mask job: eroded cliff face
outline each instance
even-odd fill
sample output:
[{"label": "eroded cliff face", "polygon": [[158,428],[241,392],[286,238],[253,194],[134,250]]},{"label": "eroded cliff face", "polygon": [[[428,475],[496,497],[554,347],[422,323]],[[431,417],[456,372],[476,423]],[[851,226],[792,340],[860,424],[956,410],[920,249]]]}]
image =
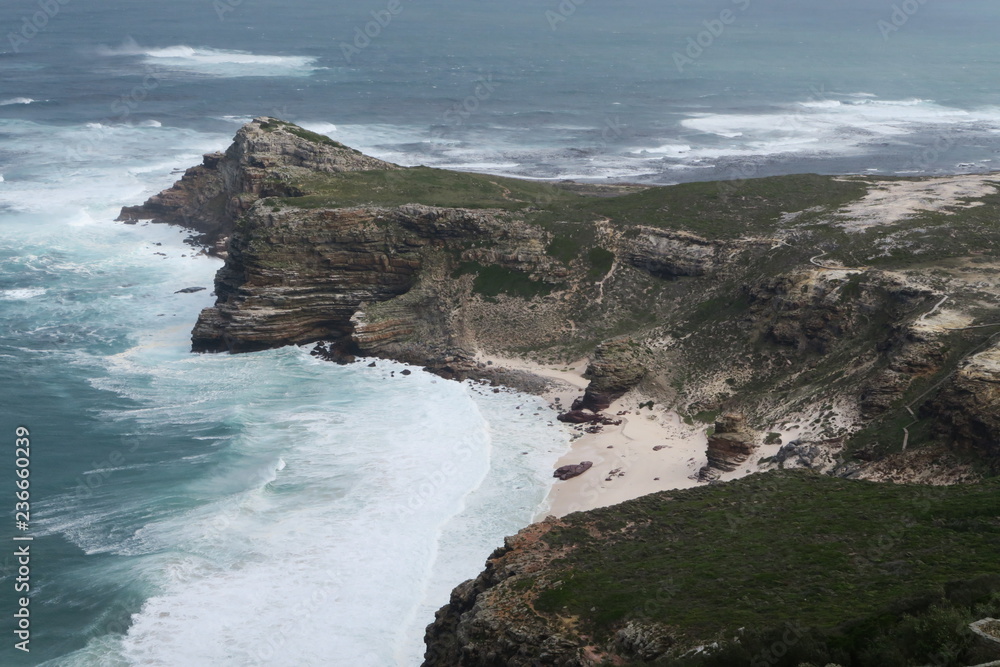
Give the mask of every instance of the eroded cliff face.
[{"label": "eroded cliff face", "polygon": [[[228,244],[229,257],[216,279],[217,306],[202,313],[193,335],[193,350],[242,352],[326,340],[348,340],[362,320],[357,315],[363,304],[385,302],[412,289],[431,252],[448,248],[449,234],[466,228],[484,232],[500,223],[488,212],[412,206],[306,210],[258,204],[246,214]],[[412,312],[361,328],[358,340],[368,352],[391,339],[408,338],[432,323],[430,318],[415,319]]]},{"label": "eroded cliff face", "polygon": [[[589,387],[576,406],[601,411],[617,398],[637,390],[690,420],[717,421],[701,480],[711,483],[757,454],[768,431],[795,430],[799,435],[773,458],[771,466],[808,467],[833,476],[949,485],[976,480],[978,463],[1000,461],[1000,353],[988,324],[1000,321],[1000,240],[995,223],[1000,195],[962,213],[880,223],[859,207],[873,181],[808,176],[764,179],[717,191],[708,183],[650,189],[550,185],[422,168],[401,169],[275,119],[261,118],[242,129],[226,153],[209,155],[172,188],[121,214],[123,220],[154,219],[196,228],[226,259],[215,281],[216,305],[200,314],[191,343],[196,352],[242,352],[321,342],[324,357],[378,356],[420,365],[447,378],[483,378],[536,392],[545,382],[528,374],[476,362],[480,350],[556,362],[589,357]],[[546,534],[566,526],[554,518],[525,530],[494,555],[480,578],[459,586],[428,632],[428,665],[597,665],[603,660],[653,660],[669,651],[678,637],[670,628],[636,619],[616,625],[614,636],[594,643],[577,615],[538,611],[535,593],[561,586],[557,560],[567,554],[565,540],[545,541]],[[642,520],[617,528],[642,543]],[[608,537],[585,522],[576,526],[598,542]],[[848,212],[866,224],[847,225]]]},{"label": "eroded cliff face", "polygon": [[1000,468],[1000,388],[1000,346],[993,345],[989,349],[970,357],[946,384],[941,392],[924,409],[925,413],[936,420],[939,431],[952,441],[973,452],[987,457],[996,468]]},{"label": "eroded cliff face", "polygon": [[[805,442],[842,442],[867,429],[874,435],[836,455],[866,463],[892,453],[903,427],[868,428],[918,410],[926,392],[947,377],[986,334],[962,326],[1000,315],[1000,268],[975,255],[994,241],[975,218],[966,238],[955,219],[915,228],[909,220],[842,231],[846,203],[863,201],[869,185],[864,179],[791,178],[788,184],[762,180],[761,193],[726,190],[727,198],[701,184],[656,189],[630,188],[570,188],[421,168],[401,169],[274,118],[259,118],[240,130],[226,152],[209,155],[170,189],[121,214],[123,219],[151,218],[190,226],[217,240],[226,262],[216,279],[217,304],[201,314],[192,336],[193,350],[241,352],[322,341],[338,354],[382,356],[426,366],[446,377],[512,377],[511,372],[485,368],[473,359],[480,350],[555,360],[590,356],[590,385],[579,406],[599,411],[635,387],[687,415],[730,411],[744,413],[756,436],[794,421],[811,420]],[[993,457],[990,399],[979,399],[996,369],[974,363],[944,386],[939,409],[921,412],[938,425],[923,431]],[[831,203],[790,214],[774,204],[776,198],[801,196],[811,204],[827,195]],[[950,258],[911,270],[914,257]],[[883,261],[905,247],[903,260]],[[993,203],[970,209],[982,216]]]},{"label": "eroded cliff face", "polygon": [[[844,480],[803,471],[779,471],[706,487],[653,494],[607,508],[544,520],[521,531],[490,556],[481,575],[455,588],[449,601],[426,628],[424,667],[597,667],[601,665],[705,665],[755,666],[762,664],[848,664],[845,658],[865,652],[877,657],[867,664],[889,664],[877,658],[887,640],[881,631],[895,623],[908,624],[927,610],[929,601],[944,601],[952,591],[968,600],[988,598],[1000,585],[992,561],[1000,539],[994,530],[969,528],[994,524],[998,513],[997,482],[932,488]],[[956,624],[926,619],[939,633],[951,633]],[[930,664],[932,649],[904,664]],[[844,627],[869,628],[877,617],[879,631],[842,632]],[[947,586],[940,585],[944,573],[955,573]],[[949,637],[953,647],[964,645]],[[912,646],[912,630],[905,641]]]},{"label": "eroded cliff face", "polygon": [[230,234],[237,219],[262,197],[295,195],[300,191],[291,183],[297,178],[314,173],[336,173],[352,171],[397,169],[396,165],[364,155],[327,138],[274,118],[259,117],[238,131],[231,146],[223,153],[206,154],[201,165],[190,168],[173,187],[148,199],[143,205],[123,208],[119,221],[148,220],[181,225],[203,233],[203,241],[213,245]]}]

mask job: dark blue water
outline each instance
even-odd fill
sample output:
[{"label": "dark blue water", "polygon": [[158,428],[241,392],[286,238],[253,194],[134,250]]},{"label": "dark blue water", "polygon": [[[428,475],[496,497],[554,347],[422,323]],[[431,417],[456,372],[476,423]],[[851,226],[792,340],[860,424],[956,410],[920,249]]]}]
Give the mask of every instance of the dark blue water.
[{"label": "dark blue water", "polygon": [[[389,368],[361,371],[316,363],[299,349],[235,357],[198,357],[187,354],[188,332],[210,293],[174,294],[179,288],[210,284],[218,263],[184,244],[180,230],[114,224],[117,210],[167,186],[203,152],[225,148],[239,124],[257,115],[278,115],[389,160],[545,178],[615,179],[659,183],[801,172],[921,174],[992,171],[1000,144],[1000,92],[995,34],[1000,8],[987,1],[909,3],[911,14],[893,14],[893,3],[850,0],[834,3],[781,0],[468,1],[401,0],[394,16],[387,1],[178,0],[167,3],[5,0],[0,6],[0,432],[10,448],[0,463],[0,485],[14,491],[14,427],[32,431],[32,652],[14,651],[12,547],[3,551],[1,664],[149,665],[412,665],[419,659],[421,630],[453,585],[473,574],[500,539],[529,520],[544,495],[546,470],[566,440],[543,423],[514,419],[516,397],[492,396],[416,374],[412,387],[389,382]],[[0,538],[14,545],[12,494]]]}]

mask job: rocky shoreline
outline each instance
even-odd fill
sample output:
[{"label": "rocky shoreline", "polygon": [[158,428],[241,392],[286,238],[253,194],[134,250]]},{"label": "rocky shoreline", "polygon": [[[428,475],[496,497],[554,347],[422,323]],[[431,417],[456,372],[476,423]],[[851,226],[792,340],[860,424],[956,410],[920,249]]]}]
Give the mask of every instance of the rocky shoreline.
[{"label": "rocky shoreline", "polygon": [[[192,334],[192,350],[241,352],[318,342],[315,354],[337,362],[363,356],[384,357],[416,365],[445,378],[482,380],[541,395],[550,382],[530,369],[488,364],[476,357],[485,349],[508,357],[529,355],[539,367],[570,355],[587,357],[586,382],[563,419],[598,426],[616,419],[603,413],[630,392],[658,410],[659,420],[711,425],[723,411],[743,419],[740,436],[715,429],[699,479],[710,483],[768,457],[792,439],[831,455],[783,456],[778,465],[804,464],[861,477],[954,479],[955,455],[997,457],[999,397],[989,390],[997,374],[990,330],[985,329],[974,360],[948,353],[976,337],[976,326],[953,334],[947,323],[1000,318],[995,267],[975,257],[979,247],[959,244],[951,254],[970,259],[945,261],[937,273],[840,265],[828,249],[815,258],[805,235],[813,232],[822,248],[831,227],[858,228],[843,215],[870,221],[886,203],[884,196],[865,209],[866,182],[831,178],[823,187],[845,188],[854,203],[802,226],[803,214],[779,214],[792,225],[713,238],[684,229],[653,227],[626,209],[623,224],[587,211],[588,222],[550,222],[549,208],[568,219],[581,215],[566,206],[590,208],[626,199],[641,213],[654,189],[629,188],[587,196],[580,185],[565,188],[430,170],[400,168],[274,118],[258,118],[240,130],[226,152],[209,154],[173,187],[120,214],[123,221],[150,220],[187,226],[226,260],[215,281],[216,305],[202,312]],[[929,476],[898,450],[885,430],[916,412],[899,401],[939,380],[938,396],[924,403],[917,418],[933,422],[924,439],[957,444],[938,451],[939,471]],[[463,207],[435,205],[445,183],[462,194]],[[771,203],[761,199],[734,205],[737,215]],[[841,445],[868,429],[870,444]],[[885,229],[883,245],[908,232]],[[708,190],[694,202],[712,202],[718,194]],[[997,190],[984,178],[980,194]],[[927,204],[937,215],[947,201]],[[764,260],[775,266],[754,277]]]},{"label": "rocky shoreline", "polygon": [[[314,345],[314,355],[340,364],[374,356],[409,363],[448,379],[482,381],[548,397],[579,438],[559,466],[546,511],[556,516],[523,534],[549,556],[560,552],[543,537],[566,516],[669,489],[713,486],[766,470],[797,467],[844,479],[943,484],[972,483],[1000,472],[1000,392],[996,323],[1000,321],[1000,239],[993,223],[1000,210],[1000,175],[970,177],[976,201],[941,199],[903,209],[884,193],[910,187],[861,177],[790,176],[748,181],[733,189],[704,183],[658,188],[589,188],[392,165],[274,118],[258,118],[241,129],[226,153],[211,153],[170,189],[122,212],[122,221],[150,220],[186,226],[226,262],[215,281],[216,304],[202,312],[192,334],[193,351],[242,353],[288,345]],[[429,660],[428,665],[536,664],[593,665],[606,654],[574,638],[572,647],[520,628],[510,609],[490,609],[481,594],[501,580],[506,557],[498,551],[481,580],[463,584],[428,638],[455,662]],[[469,653],[464,627],[490,626],[493,646]],[[623,647],[656,641],[640,626],[622,625]],[[548,568],[547,555],[517,568]],[[913,186],[934,193],[934,179],[916,180]],[[574,656],[545,663],[546,655]]]}]

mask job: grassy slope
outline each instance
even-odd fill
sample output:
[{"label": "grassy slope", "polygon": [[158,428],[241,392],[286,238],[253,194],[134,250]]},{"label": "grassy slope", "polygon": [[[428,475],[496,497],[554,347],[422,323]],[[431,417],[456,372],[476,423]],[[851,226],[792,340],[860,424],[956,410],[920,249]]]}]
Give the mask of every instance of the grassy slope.
[{"label": "grassy slope", "polygon": [[[613,318],[595,311],[591,329],[577,347],[563,342],[564,357],[588,352],[599,339],[659,327],[680,337],[692,335],[684,355],[692,378],[674,378],[679,387],[718,367],[718,350],[745,346],[744,332],[733,330],[732,323],[745,318],[749,304],[741,288],[807,264],[809,258],[825,252],[824,260],[885,269],[903,269],[920,266],[932,274],[934,265],[951,258],[995,250],[1000,236],[996,212],[1000,207],[1000,195],[987,195],[983,206],[944,213],[923,214],[889,227],[875,227],[860,233],[848,233],[830,223],[838,209],[866,194],[871,178],[842,178],[807,174],[725,182],[706,182],[640,189],[616,196],[580,185],[570,186],[421,167],[400,170],[318,174],[292,184],[307,195],[281,200],[286,205],[307,208],[372,205],[393,206],[414,203],[446,207],[493,208],[515,212],[554,235],[545,252],[568,266],[575,266],[592,281],[600,278],[610,269],[611,254],[599,244],[594,222],[605,218],[627,235],[629,226],[644,225],[689,231],[709,238],[782,237],[786,244],[744,255],[733,274],[721,281],[700,283],[689,292],[685,286],[657,280],[635,291],[629,305],[634,313]],[[538,283],[525,274],[498,267],[483,267],[466,263],[456,273],[476,273],[475,291],[489,299],[501,294],[530,298],[548,293],[561,286]],[[780,394],[789,397],[811,393],[810,386],[843,389],[857,380],[842,373],[856,347],[811,360],[799,359],[815,367],[794,386],[781,387]],[[900,434],[908,413],[890,414],[854,439],[850,448],[873,447],[884,453],[901,442]],[[752,366],[766,367],[778,352],[760,340],[744,352]],[[985,332],[957,333],[954,350],[962,353],[978,345]],[[774,391],[771,377],[733,388],[742,394]],[[869,327],[871,346],[885,338],[892,323],[873,319]],[[937,382],[938,378],[921,378],[910,388],[907,402]],[[682,298],[692,304],[682,312],[669,307],[670,301]],[[917,427],[912,442],[915,446],[932,438]],[[535,347],[520,352],[546,352]]]},{"label": "grassy slope", "polygon": [[335,174],[317,174],[296,184],[308,195],[284,200],[289,205],[306,208],[337,207],[371,205],[394,206],[413,203],[444,207],[491,208],[518,210],[533,206],[546,206],[556,202],[570,202],[584,198],[548,184],[501,177],[456,172],[424,167],[415,167],[396,171],[366,171]]},{"label": "grassy slope", "polygon": [[[967,581],[983,575],[1000,575],[1000,482],[972,486],[948,487],[897,486],[844,480],[805,473],[774,472],[723,485],[651,495],[613,507],[567,516],[568,526],[551,531],[546,542],[574,547],[562,561],[557,561],[548,581],[559,580],[563,583],[540,591],[536,606],[542,612],[585,618],[583,629],[600,637],[632,617],[671,625],[687,636],[705,639],[725,630],[779,628],[791,622],[829,632],[859,623],[870,636],[879,624],[897,622],[901,610],[942,593],[951,582]],[[589,536],[594,529],[603,536],[597,540]]]},{"label": "grassy slope", "polygon": [[[762,631],[792,621],[821,629],[861,664],[907,664],[859,647],[862,640],[905,626],[900,609],[921,610],[952,583],[998,573],[1000,546],[1000,483],[945,489],[867,484],[798,473],[772,473],[721,486],[650,496],[615,507],[569,517],[570,526],[550,534],[553,541],[577,546],[560,565],[563,584],[540,592],[538,610],[583,618],[584,630],[601,635],[633,616],[664,622],[695,638],[744,627]],[[284,199],[283,204],[306,208],[417,203],[445,207],[496,208],[523,213],[528,221],[556,234],[547,252],[565,263],[586,261],[594,277],[607,272],[611,258],[597,246],[593,222],[607,217],[615,226],[646,225],[685,230],[711,238],[766,237],[781,231],[790,245],[773,248],[764,263],[750,257],[741,281],[776,275],[825,250],[827,259],[886,268],[903,268],[997,248],[996,217],[1000,196],[986,197],[986,206],[958,211],[955,215],[927,214],[895,226],[851,235],[828,223],[834,211],[867,192],[867,180],[808,175],[775,177],[732,183],[695,183],[648,189],[612,197],[586,196],[584,188],[418,167],[404,170],[317,175],[296,184],[307,196]],[[718,284],[678,322],[640,322],[641,326],[666,325],[681,335],[703,331],[709,350],[720,349],[711,334],[743,315],[747,305],[736,284]],[[490,273],[490,267],[464,265],[457,272],[476,272],[484,294],[520,292],[529,297],[540,287],[521,275]],[[816,383],[833,382],[841,359],[832,359],[810,379]],[[892,234],[903,242],[888,253],[882,244]],[[592,540],[588,530],[603,531],[606,539]],[[881,426],[896,434],[898,426],[889,419]],[[784,214],[805,211],[792,221],[783,220]],[[620,532],[630,522],[643,529]],[[911,397],[930,382],[913,387]],[[678,296],[681,288],[665,283]]]}]

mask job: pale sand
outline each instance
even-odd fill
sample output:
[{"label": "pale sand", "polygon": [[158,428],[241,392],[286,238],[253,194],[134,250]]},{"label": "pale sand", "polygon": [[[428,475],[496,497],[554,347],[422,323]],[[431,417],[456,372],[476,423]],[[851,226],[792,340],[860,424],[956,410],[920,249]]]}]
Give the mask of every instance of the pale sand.
[{"label": "pale sand", "polygon": [[[651,400],[637,392],[632,392],[614,403],[604,414],[624,423],[618,426],[604,426],[600,433],[592,434],[564,425],[571,433],[578,434],[569,451],[557,462],[556,467],[591,460],[593,467],[578,477],[564,481],[554,480],[548,496],[535,519],[541,519],[548,515],[560,517],[573,512],[608,506],[655,492],[697,486],[697,471],[707,463],[705,425],[686,426],[676,413],[658,408],[638,408],[638,404]],[[582,395],[588,383],[582,376],[587,364],[586,359],[567,365],[543,365],[523,360],[479,354],[476,359],[484,363],[491,361],[495,366],[527,371],[553,381],[553,387],[544,397],[563,411],[568,410],[574,399]],[[629,413],[617,417],[618,411]],[[654,446],[665,446],[654,452]]]},{"label": "pale sand", "polygon": [[[874,183],[865,197],[844,207],[837,213],[844,221],[836,223],[849,232],[861,232],[875,226],[894,224],[923,212],[948,212],[949,208],[971,208],[984,205],[982,198],[998,191],[998,174],[981,175],[963,175],[916,181],[890,181]],[[850,181],[849,177],[838,180]]]}]

